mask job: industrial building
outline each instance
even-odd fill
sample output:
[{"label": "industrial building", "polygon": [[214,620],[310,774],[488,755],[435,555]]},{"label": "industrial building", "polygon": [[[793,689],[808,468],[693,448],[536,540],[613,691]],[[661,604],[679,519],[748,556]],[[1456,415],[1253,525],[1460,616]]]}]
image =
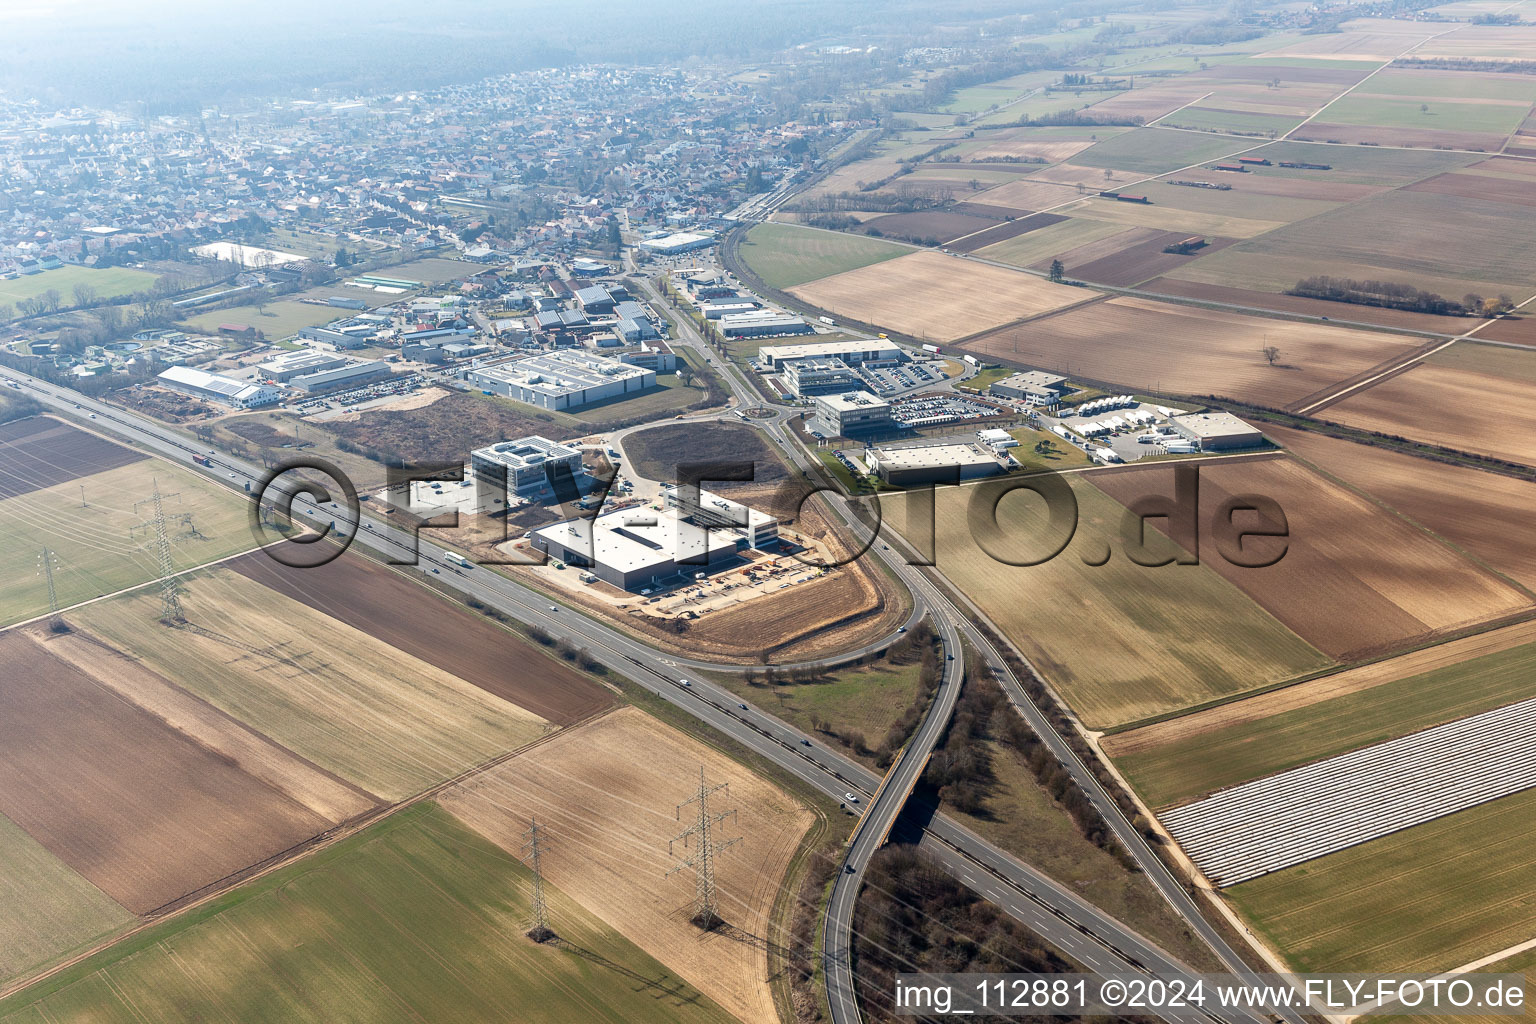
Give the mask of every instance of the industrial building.
[{"label": "industrial building", "polygon": [[574,294],[583,311],[590,315],[611,313],[614,309],[615,301],[607,289],[599,285],[594,285],[577,289]]},{"label": "industrial building", "polygon": [[765,346],[759,350],[758,360],[766,368],[772,370],[789,361],[803,359],[839,359],[849,365],[879,365],[897,363],[901,358],[901,350],[893,343],[886,341],[855,340],[845,341]]},{"label": "industrial building", "polygon": [[953,483],[998,474],[1003,468],[995,452],[988,446],[977,443],[954,443],[900,448],[875,448],[866,453],[865,460],[882,481],[893,485],[903,486],[927,483]]},{"label": "industrial building", "polygon": [[789,335],[813,333],[813,328],[801,317],[786,313],[762,310],[724,314],[717,320],[721,331],[727,337],[734,338]]},{"label": "industrial building", "polygon": [[1260,431],[1236,417],[1224,412],[1176,415],[1168,421],[1174,430],[1194,444],[1203,452],[1232,450],[1255,447],[1263,444],[1264,438]]},{"label": "industrial building", "polygon": [[751,313],[759,309],[761,304],[756,301],[737,297],[726,299],[698,303],[699,312],[708,320],[719,320],[724,316],[743,313]]},{"label": "industrial building", "polygon": [[677,367],[677,357],[666,344],[648,345],[642,342],[634,349],[621,353],[617,358],[624,363],[652,370],[659,374],[673,372]]},{"label": "industrial building", "polygon": [[281,399],[281,391],[275,386],[249,382],[184,366],[173,366],[156,375],[158,381],[163,387],[239,409],[252,408],[274,404]]},{"label": "industrial building", "polygon": [[1052,406],[1058,404],[1059,400],[1069,390],[1065,377],[1041,371],[1024,371],[993,383],[988,390],[990,394],[996,397],[1018,401],[1024,401],[1037,405]]},{"label": "industrial building", "polygon": [[680,232],[656,238],[645,240],[639,243],[640,248],[657,255],[671,255],[710,247],[715,244],[715,238],[711,235],[687,232]]},{"label": "industrial building", "polygon": [[854,391],[840,394],[820,395],[813,399],[815,414],[812,420],[813,427],[828,436],[852,436],[894,430],[891,405],[867,391]]},{"label": "industrial building", "polygon": [[865,384],[857,374],[841,359],[803,359],[782,363],[781,377],[786,387],[794,394],[800,397],[808,397],[820,394],[851,392],[864,388]]},{"label": "industrial building", "polygon": [[350,321],[337,321],[325,326],[314,326],[301,328],[297,335],[302,338],[327,344],[342,350],[359,348],[368,345],[379,331],[379,325],[373,322],[354,319]]},{"label": "industrial building", "polygon": [[491,510],[498,501],[504,502],[508,494],[524,497],[550,490],[550,474],[559,471],[553,467],[565,467],[579,484],[584,472],[581,450],[535,435],[491,445],[471,452],[471,477],[476,487],[477,507]]},{"label": "industrial building", "polygon": [[294,377],[289,382],[289,386],[310,393],[357,386],[389,376],[391,372],[389,365],[381,360],[347,360],[344,365]]},{"label": "industrial building", "polygon": [[335,352],[312,349],[304,349],[296,351],[283,352],[258,365],[257,369],[268,379],[283,383],[302,375],[320,372],[347,365],[349,359]]},{"label": "industrial building", "polygon": [[[778,541],[777,522],[770,516],[728,501],[726,510],[715,504],[726,500],[700,490],[698,510],[673,505],[658,512],[646,507],[619,510],[589,519],[571,519],[529,532],[531,546],[574,567],[589,569],[598,579],[625,590],[640,590],[693,579],[697,574],[712,572],[737,564],[741,552],[750,548],[775,545]],[[748,525],[726,525],[722,522],[700,522],[702,509],[715,510],[717,520],[740,509],[748,513]]]},{"label": "industrial building", "polygon": [[490,367],[472,369],[466,372],[467,381],[483,390],[552,411],[576,409],[585,405],[643,391],[656,385],[656,371],[574,350],[562,350]]}]

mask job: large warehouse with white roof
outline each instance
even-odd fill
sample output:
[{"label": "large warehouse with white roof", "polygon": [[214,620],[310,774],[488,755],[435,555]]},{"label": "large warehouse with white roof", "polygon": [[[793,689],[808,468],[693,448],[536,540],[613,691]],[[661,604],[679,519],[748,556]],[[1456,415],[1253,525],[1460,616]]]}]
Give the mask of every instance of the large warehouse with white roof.
[{"label": "large warehouse with white roof", "polygon": [[650,369],[572,350],[561,350],[508,363],[468,371],[465,378],[476,387],[541,408],[556,411],[575,409],[592,403],[646,390],[656,385],[656,372]]},{"label": "large warehouse with white roof", "polygon": [[274,386],[249,382],[184,366],[173,366],[158,374],[157,379],[160,384],[168,388],[235,408],[252,408],[277,403],[281,397],[281,391]]}]

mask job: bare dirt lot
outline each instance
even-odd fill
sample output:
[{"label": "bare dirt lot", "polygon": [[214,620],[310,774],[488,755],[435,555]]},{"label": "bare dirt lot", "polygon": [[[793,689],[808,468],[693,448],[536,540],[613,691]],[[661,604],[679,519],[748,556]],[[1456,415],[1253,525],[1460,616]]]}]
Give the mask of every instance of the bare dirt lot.
[{"label": "bare dirt lot", "polygon": [[[729,423],[684,421],[660,425],[628,434],[622,441],[623,452],[634,472],[644,479],[663,482],[678,480],[678,463],[751,462],[756,482],[782,481],[787,475],[783,463],[764,441],[761,433],[748,426]],[[720,490],[717,484],[704,483],[705,489]]]},{"label": "bare dirt lot", "polygon": [[256,552],[232,562],[229,567],[254,580],[370,634],[399,649],[558,725],[583,719],[613,704],[612,693],[585,676],[547,657],[517,637],[478,616],[424,593],[422,588],[376,562],[357,556],[343,556],[316,570],[284,567],[263,553]]},{"label": "bare dirt lot", "polygon": [[934,252],[921,252],[830,277],[791,289],[791,293],[806,302],[844,316],[931,341],[950,341],[982,330],[1071,305],[1091,297],[1080,290],[1053,284],[1033,276],[985,265]]},{"label": "bare dirt lot", "polygon": [[[962,348],[987,358],[1066,373],[1130,388],[1228,397],[1284,408],[1323,388],[1413,351],[1421,342],[1380,333],[1259,318],[1232,311],[1200,309],[1125,296],[964,341]],[[1261,350],[1268,344],[1281,349],[1278,365],[1268,366]]]},{"label": "bare dirt lot", "polygon": [[1107,755],[1117,758],[1154,749],[1178,741],[1243,723],[1258,721],[1293,710],[1417,675],[1536,641],[1536,621],[1527,621],[1457,639],[1343,671],[1103,738],[1099,743]]},{"label": "bare dirt lot", "polygon": [[1266,434],[1307,462],[1367,494],[1483,561],[1488,567],[1529,588],[1536,589],[1536,534],[1529,528],[1531,509],[1536,507],[1536,481],[1444,463],[1330,437],[1317,432],[1266,426]]},{"label": "bare dirt lot", "polygon": [[0,653],[8,667],[0,695],[0,810],[67,864],[135,914],[148,912],[317,834],[330,823],[97,684],[73,666],[49,656],[45,639],[22,630],[0,635]]},{"label": "bare dirt lot", "polygon": [[[1260,494],[1280,504],[1289,526],[1289,543],[1283,558],[1265,568],[1243,568],[1222,557],[1209,530],[1201,537],[1201,558],[1308,642],[1341,661],[1356,661],[1529,608],[1529,597],[1408,523],[1282,455],[1269,458],[1228,461],[1200,465],[1200,520],[1208,523],[1225,500],[1241,494]],[[1161,465],[1095,473],[1095,484],[1125,505],[1147,495],[1173,495],[1173,466]],[[1271,541],[1259,540],[1255,545],[1260,552],[1274,550]],[[1154,519],[1153,524],[1166,529],[1167,519]]]},{"label": "bare dirt lot", "polygon": [[[442,806],[504,849],[518,854],[531,817],[549,829],[551,841],[540,859],[544,877],[747,1024],[776,1024],[778,1019],[769,987],[766,945],[773,902],[793,853],[814,815],[783,791],[747,771],[736,762],[633,709],[624,708],[542,744],[439,798]],[[736,817],[719,825],[721,839],[740,836],[742,841],[719,857],[717,871],[720,911],[729,927],[706,935],[689,923],[695,880],[686,871],[667,877],[679,860],[668,856],[668,841],[688,826],[690,808],[676,809],[698,791],[701,766],[709,786],[729,782],[730,790],[711,796],[710,811],[737,810]]]},{"label": "bare dirt lot", "polygon": [[464,461],[472,449],[497,441],[536,433],[557,440],[584,434],[587,428],[563,425],[569,422],[552,414],[540,414],[532,408],[476,394],[458,393],[419,408],[395,411],[369,410],[354,420],[335,420],[320,424],[327,432],[362,448],[401,458],[407,462]]},{"label": "bare dirt lot", "polygon": [[0,500],[13,497],[142,460],[146,455],[69,425],[51,417],[37,416],[0,424]]}]

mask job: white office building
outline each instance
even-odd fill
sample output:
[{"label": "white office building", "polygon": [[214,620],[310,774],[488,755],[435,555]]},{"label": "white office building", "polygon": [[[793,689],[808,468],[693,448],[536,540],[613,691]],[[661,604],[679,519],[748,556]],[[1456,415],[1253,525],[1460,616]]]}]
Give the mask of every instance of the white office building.
[{"label": "white office building", "polygon": [[476,486],[477,508],[495,510],[497,500],[505,501],[508,494],[524,497],[549,490],[550,473],[560,472],[552,467],[565,467],[579,487],[584,473],[580,449],[536,435],[500,443],[475,450],[471,454],[471,476]]},{"label": "white office building", "polygon": [[467,372],[466,380],[483,390],[552,411],[564,411],[642,391],[657,385],[655,370],[573,350],[561,350],[495,366],[473,369]]}]

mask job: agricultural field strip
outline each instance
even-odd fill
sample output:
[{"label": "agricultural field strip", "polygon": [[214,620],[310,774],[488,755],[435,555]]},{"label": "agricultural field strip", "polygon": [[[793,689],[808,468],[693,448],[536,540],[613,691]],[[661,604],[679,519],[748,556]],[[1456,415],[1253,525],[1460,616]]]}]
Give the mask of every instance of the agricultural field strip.
[{"label": "agricultural field strip", "polygon": [[1536,700],[1528,700],[1237,786],[1162,814],[1163,823],[1205,873],[1221,887],[1227,887],[1536,786]]},{"label": "agricultural field strip", "polygon": [[1290,138],[1317,118],[1324,112],[1382,71],[1391,66],[1394,61],[1403,57],[1434,39],[1454,31],[1461,25],[1453,25],[1452,27],[1444,29],[1412,45],[1365,76],[1320,107],[1283,136],[1282,140]]}]

